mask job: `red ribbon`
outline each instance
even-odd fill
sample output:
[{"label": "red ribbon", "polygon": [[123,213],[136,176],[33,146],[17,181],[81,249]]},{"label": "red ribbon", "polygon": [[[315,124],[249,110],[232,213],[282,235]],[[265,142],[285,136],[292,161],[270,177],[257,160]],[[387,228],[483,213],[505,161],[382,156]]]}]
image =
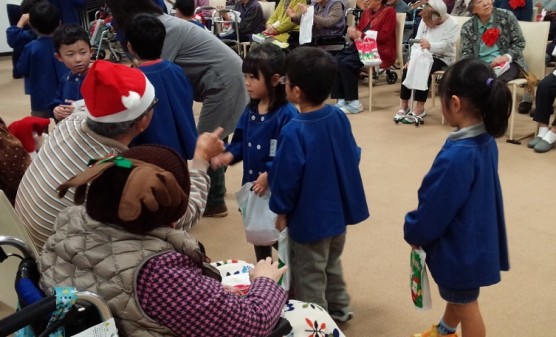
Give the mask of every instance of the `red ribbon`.
[{"label": "red ribbon", "polygon": [[482,38],[482,39],[486,46],[492,47],[497,41],[500,35],[500,29],[496,28],[489,28],[483,33]]}]

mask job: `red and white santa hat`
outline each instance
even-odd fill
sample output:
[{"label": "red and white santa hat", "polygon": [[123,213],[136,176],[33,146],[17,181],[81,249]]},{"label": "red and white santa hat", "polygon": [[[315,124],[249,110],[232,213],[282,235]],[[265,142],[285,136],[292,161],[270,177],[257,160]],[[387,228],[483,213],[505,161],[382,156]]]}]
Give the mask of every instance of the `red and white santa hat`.
[{"label": "red and white santa hat", "polygon": [[147,111],[149,107],[153,102],[155,98],[155,92],[154,88],[147,78],[140,70],[119,64],[98,60],[90,68],[82,85],[81,91],[88,113],[88,117],[94,121],[102,123],[116,123],[130,121],[134,120]]}]

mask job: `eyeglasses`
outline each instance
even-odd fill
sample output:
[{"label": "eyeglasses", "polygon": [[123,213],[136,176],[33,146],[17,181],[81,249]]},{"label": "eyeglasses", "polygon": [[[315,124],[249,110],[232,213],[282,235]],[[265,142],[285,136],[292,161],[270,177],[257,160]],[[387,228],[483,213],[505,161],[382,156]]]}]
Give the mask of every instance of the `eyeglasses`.
[{"label": "eyeglasses", "polygon": [[147,112],[154,109],[157,104],[158,104],[159,100],[155,97],[154,99],[147,109]]},{"label": "eyeglasses", "polygon": [[290,82],[288,82],[288,80],[286,76],[282,76],[281,78],[280,76],[279,83],[283,85],[290,84],[288,85],[292,86],[296,85]]}]

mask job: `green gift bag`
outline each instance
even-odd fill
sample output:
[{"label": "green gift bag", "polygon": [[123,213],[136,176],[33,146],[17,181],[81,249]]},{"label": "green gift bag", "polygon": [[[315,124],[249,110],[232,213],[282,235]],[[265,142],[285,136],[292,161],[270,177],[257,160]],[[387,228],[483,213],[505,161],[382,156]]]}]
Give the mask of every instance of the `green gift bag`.
[{"label": "green gift bag", "polygon": [[426,266],[426,253],[421,249],[412,249],[410,257],[410,286],[412,299],[416,308],[424,310],[432,309],[430,290]]}]

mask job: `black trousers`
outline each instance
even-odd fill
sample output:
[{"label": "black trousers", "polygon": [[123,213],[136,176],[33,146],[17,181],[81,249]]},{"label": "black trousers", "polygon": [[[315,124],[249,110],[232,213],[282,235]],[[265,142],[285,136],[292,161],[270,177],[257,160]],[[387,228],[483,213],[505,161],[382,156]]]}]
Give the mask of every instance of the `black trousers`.
[{"label": "black trousers", "polygon": [[[553,112],[553,104],[556,97],[556,77],[552,72],[540,82],[537,88],[536,95],[536,110],[534,115],[533,120],[540,123],[548,125],[550,116]],[[556,119],[552,122],[552,126],[556,126]]]},{"label": "black trousers", "polygon": [[[441,60],[437,58],[433,58],[433,64],[428,78],[427,85],[430,89],[432,79],[431,74],[446,67],[446,64]],[[414,90],[414,100],[421,102],[426,102],[429,90]],[[402,100],[406,100],[410,99],[411,95],[411,90],[402,84],[401,86],[400,97]],[[404,68],[402,75],[402,82],[404,81],[407,75],[407,68]]]},{"label": "black trousers", "polygon": [[360,60],[355,44],[353,44],[337,54],[335,56],[338,65],[338,69],[334,83],[331,92],[331,98],[338,99],[344,99],[349,101],[358,99],[358,89],[359,75],[363,64]]}]

